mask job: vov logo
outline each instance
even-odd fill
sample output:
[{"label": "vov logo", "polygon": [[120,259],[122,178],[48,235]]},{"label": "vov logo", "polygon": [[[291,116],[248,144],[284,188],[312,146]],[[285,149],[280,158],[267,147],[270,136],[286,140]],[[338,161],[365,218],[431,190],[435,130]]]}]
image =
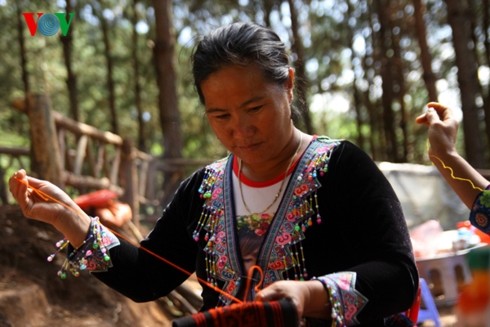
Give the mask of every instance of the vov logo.
[{"label": "vov logo", "polygon": [[44,36],[52,36],[56,34],[60,29],[62,36],[66,36],[68,32],[73,19],[74,13],[42,13],[24,12],[23,15],[31,36],[35,36],[37,31]]}]

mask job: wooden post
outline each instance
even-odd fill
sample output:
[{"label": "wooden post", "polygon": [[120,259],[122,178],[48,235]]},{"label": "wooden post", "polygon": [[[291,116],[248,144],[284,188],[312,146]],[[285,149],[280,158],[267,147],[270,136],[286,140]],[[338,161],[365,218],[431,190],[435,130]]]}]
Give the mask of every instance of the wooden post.
[{"label": "wooden post", "polygon": [[37,173],[40,178],[45,179],[61,187],[64,187],[63,178],[63,172],[61,166],[61,156],[58,143],[55,124],[51,109],[51,103],[49,97],[43,94],[30,95],[27,111],[30,125],[31,141],[31,150],[32,154],[31,169]]},{"label": "wooden post", "polygon": [[138,175],[136,165],[136,158],[135,149],[131,142],[127,139],[123,141],[120,176],[120,184],[124,190],[124,193],[121,200],[129,204],[132,210],[133,214],[132,220],[135,226],[139,228],[140,221],[139,212],[140,208],[139,203],[139,192],[142,191],[138,189],[139,184],[138,181]]}]

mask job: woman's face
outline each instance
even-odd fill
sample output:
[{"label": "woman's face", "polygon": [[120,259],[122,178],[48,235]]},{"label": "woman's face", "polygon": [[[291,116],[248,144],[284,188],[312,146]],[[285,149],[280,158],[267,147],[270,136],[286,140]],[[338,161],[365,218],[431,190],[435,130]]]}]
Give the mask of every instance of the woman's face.
[{"label": "woman's face", "polygon": [[225,147],[241,159],[249,166],[265,163],[276,159],[291,140],[293,128],[290,105],[292,100],[294,72],[290,69],[289,78],[283,86],[273,83],[264,78],[264,74],[258,66],[252,64],[247,66],[229,65],[211,74],[207,79],[202,82],[201,87],[204,98],[207,118],[215,134]]}]

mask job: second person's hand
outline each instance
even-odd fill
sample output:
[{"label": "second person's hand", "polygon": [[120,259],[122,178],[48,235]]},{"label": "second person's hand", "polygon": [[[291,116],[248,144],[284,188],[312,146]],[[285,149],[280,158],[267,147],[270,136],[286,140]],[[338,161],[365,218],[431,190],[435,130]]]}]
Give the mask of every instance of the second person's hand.
[{"label": "second person's hand", "polygon": [[428,138],[430,145],[429,152],[429,156],[444,157],[449,154],[453,154],[456,150],[455,146],[458,128],[458,123],[454,118],[451,109],[437,102],[431,102],[427,104],[428,110],[424,113],[416,118],[416,122],[419,124],[423,124],[428,126]]}]

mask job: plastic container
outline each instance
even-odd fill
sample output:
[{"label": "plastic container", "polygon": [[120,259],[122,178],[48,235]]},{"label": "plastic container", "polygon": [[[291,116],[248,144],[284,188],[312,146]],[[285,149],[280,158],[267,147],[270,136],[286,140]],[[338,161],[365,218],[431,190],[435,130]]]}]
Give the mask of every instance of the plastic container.
[{"label": "plastic container", "polygon": [[466,221],[461,221],[457,223],[457,227],[458,229],[466,227],[467,228],[472,231],[477,235],[479,236],[482,243],[490,244],[490,235],[489,235],[472,225],[471,224],[469,220],[464,220]]}]

